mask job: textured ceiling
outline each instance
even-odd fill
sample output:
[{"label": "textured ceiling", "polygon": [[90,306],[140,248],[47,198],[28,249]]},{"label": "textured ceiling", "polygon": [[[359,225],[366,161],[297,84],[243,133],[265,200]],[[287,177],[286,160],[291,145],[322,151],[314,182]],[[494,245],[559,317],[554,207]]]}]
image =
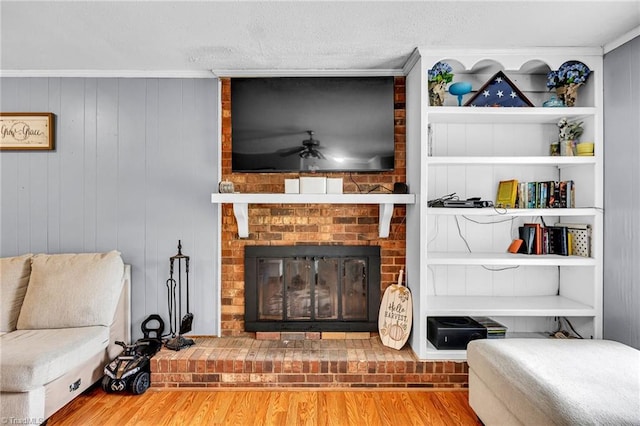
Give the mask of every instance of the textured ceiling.
[{"label": "textured ceiling", "polygon": [[4,72],[29,70],[43,73],[86,72],[173,72],[194,73],[212,70],[381,70],[400,69],[415,47],[497,48],[567,46],[602,46],[640,26],[640,1],[446,1],[337,2],[315,1],[282,2],[212,1],[111,1],[4,1],[0,2],[1,26],[1,45],[0,68]]}]

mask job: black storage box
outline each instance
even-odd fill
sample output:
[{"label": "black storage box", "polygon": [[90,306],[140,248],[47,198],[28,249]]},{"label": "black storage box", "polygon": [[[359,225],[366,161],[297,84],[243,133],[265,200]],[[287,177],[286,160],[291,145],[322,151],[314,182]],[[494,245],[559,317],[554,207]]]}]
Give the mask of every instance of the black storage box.
[{"label": "black storage box", "polygon": [[471,340],[487,338],[487,329],[482,325],[470,317],[427,317],[427,339],[438,349],[466,349],[468,344]]}]

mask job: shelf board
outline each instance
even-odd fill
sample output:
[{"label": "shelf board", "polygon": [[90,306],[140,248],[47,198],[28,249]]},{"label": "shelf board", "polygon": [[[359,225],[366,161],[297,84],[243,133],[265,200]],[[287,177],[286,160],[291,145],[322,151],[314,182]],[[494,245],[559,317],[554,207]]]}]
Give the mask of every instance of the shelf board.
[{"label": "shelf board", "polygon": [[426,359],[433,360],[466,360],[466,350],[440,349],[435,348],[431,342],[427,339],[427,355]]},{"label": "shelf board", "polygon": [[516,316],[520,317],[527,316],[555,316],[592,317],[596,315],[596,308],[562,296],[428,296],[426,312],[431,316]]},{"label": "shelf board", "polygon": [[[466,350],[440,349],[435,348],[431,342],[427,340],[427,353],[426,359],[431,360],[466,360],[467,356]],[[545,333],[535,332],[511,332],[507,331],[506,336],[507,339],[512,338],[523,338],[534,339],[532,338],[544,339],[549,338]]]},{"label": "shelf board", "polygon": [[241,193],[211,193],[211,202],[215,204],[232,203],[238,229],[239,238],[245,238],[249,237],[248,220],[248,204],[379,204],[379,238],[387,238],[390,230],[390,224],[395,204],[415,204],[415,194],[382,194],[378,193],[360,194],[305,194]]},{"label": "shelf board", "polygon": [[599,211],[594,208],[568,208],[524,209],[507,209],[490,207],[480,208],[447,208],[431,207],[427,209],[427,215],[462,216],[514,216],[556,216],[560,217],[583,216],[595,216]]},{"label": "shelf board", "polygon": [[415,194],[400,194],[370,193],[364,194],[358,193],[336,194],[313,194],[269,193],[211,193],[211,203],[239,203],[262,204],[390,204],[415,204]]},{"label": "shelf board", "polygon": [[524,166],[528,165],[537,166],[542,165],[563,167],[561,166],[587,165],[592,165],[596,164],[596,157],[592,156],[495,156],[480,156],[476,157],[472,156],[433,156],[427,158],[427,162],[430,166],[471,165],[511,165]]},{"label": "shelf board", "polygon": [[535,255],[504,253],[474,253],[452,252],[437,252],[429,251],[426,261],[426,265],[451,265],[508,266],[595,266],[597,262],[593,258],[577,256],[543,255]]},{"label": "shelf board", "polygon": [[431,123],[487,124],[496,123],[544,124],[556,124],[561,118],[566,117],[569,119],[583,119],[587,117],[596,115],[598,110],[594,107],[558,107],[554,108],[536,107],[508,108],[462,107],[432,107],[427,109],[427,120]]}]

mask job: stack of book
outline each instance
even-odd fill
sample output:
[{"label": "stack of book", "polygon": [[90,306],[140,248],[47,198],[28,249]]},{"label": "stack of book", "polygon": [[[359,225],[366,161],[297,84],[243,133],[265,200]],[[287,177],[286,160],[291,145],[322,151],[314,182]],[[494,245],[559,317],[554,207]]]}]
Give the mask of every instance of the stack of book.
[{"label": "stack of book", "polygon": [[473,319],[479,323],[487,329],[487,339],[496,339],[505,338],[507,329],[507,327],[488,317],[473,317]]},{"label": "stack of book", "polygon": [[591,227],[589,224],[575,223],[556,223],[555,227],[563,227],[567,229],[569,245],[569,255],[573,255],[587,257],[591,257]]},{"label": "stack of book", "polygon": [[500,181],[498,188],[496,199],[495,207],[510,208],[575,208],[575,184],[573,180],[558,181],[520,182],[515,180]]},{"label": "stack of book", "polygon": [[518,208],[575,208],[575,183],[571,180],[566,181],[552,181],[530,182],[520,182],[518,185],[518,195],[517,204]]},{"label": "stack of book", "polygon": [[540,224],[534,223],[525,223],[519,229],[519,239],[521,242],[517,249],[510,249],[510,251],[527,254],[553,254],[566,256],[573,255],[588,257],[591,255],[591,227],[587,224],[579,224],[557,223],[553,226],[549,226],[545,227]]}]

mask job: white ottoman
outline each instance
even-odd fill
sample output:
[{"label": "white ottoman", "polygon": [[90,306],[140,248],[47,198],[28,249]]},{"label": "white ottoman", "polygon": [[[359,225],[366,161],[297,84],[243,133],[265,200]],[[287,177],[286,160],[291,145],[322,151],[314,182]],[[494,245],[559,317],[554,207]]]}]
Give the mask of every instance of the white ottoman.
[{"label": "white ottoman", "polygon": [[467,351],[467,359],[469,367],[469,403],[485,425],[640,425],[640,351],[618,342],[603,340],[559,339],[514,339],[487,339],[470,341]]}]

